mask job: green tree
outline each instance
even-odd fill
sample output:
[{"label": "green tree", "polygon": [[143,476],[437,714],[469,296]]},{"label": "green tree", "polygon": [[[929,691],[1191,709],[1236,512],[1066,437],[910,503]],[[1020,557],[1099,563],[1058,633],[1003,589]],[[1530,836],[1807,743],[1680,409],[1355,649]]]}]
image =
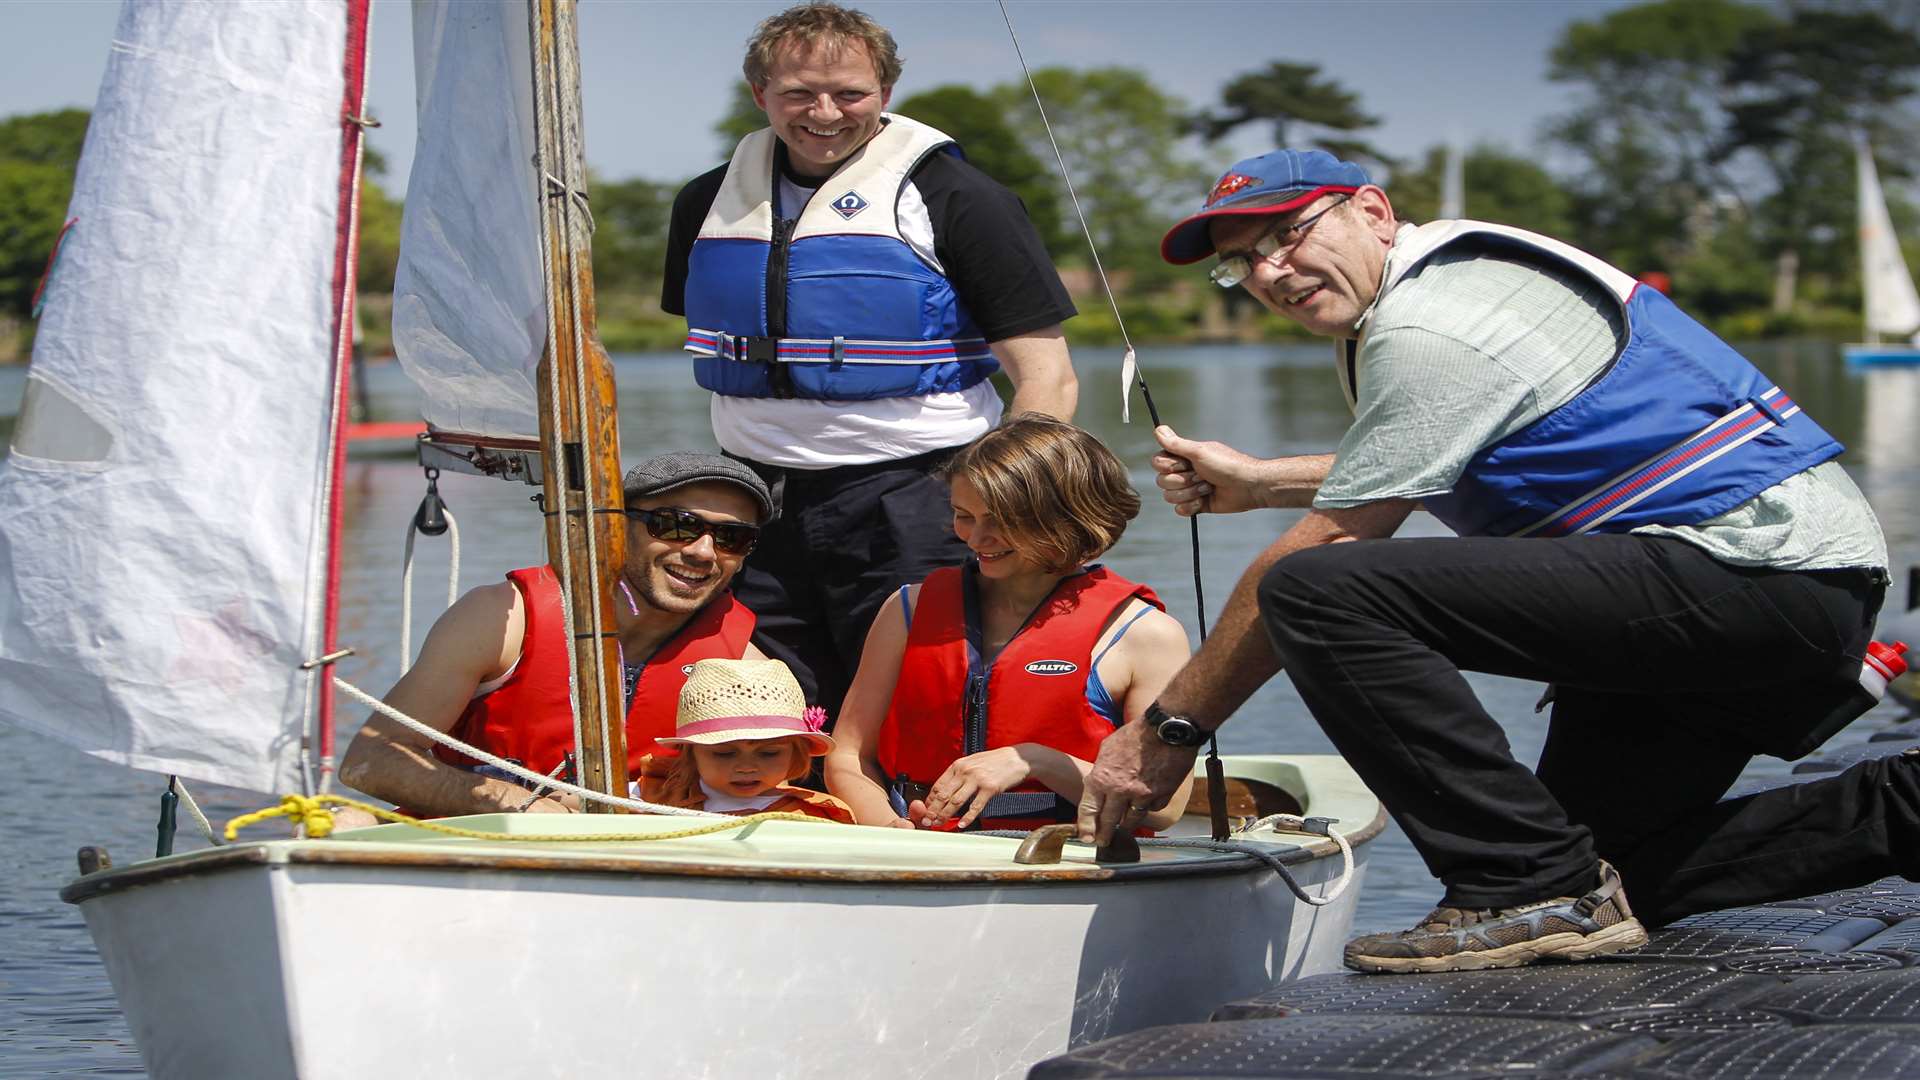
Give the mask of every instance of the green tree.
[{"label": "green tree", "polygon": [[665,259],[665,243],[676,186],[637,178],[619,182],[594,181],[591,191],[595,228],[592,244],[594,274],[597,287],[606,291],[650,292],[657,289]]},{"label": "green tree", "polygon": [[1318,65],[1273,61],[1264,68],[1238,75],[1221,92],[1222,107],[1219,112],[1201,111],[1190,120],[1193,131],[1213,142],[1242,125],[1259,122],[1270,123],[1276,147],[1315,145],[1343,158],[1368,160],[1389,166],[1392,159],[1365,141],[1349,134],[1378,124],[1378,118],[1361,111],[1359,95],[1346,89],[1334,79],[1322,76]]},{"label": "green tree", "polygon": [[0,160],[56,165],[71,170],[78,164],[90,115],[87,110],[67,109],[51,112],[16,116],[0,121]]},{"label": "green tree", "polygon": [[1580,164],[1570,175],[1577,243],[1631,270],[1668,266],[1682,256],[1694,237],[1689,228],[1697,207],[1718,193],[1739,199],[1745,191],[1725,173],[1723,77],[1731,56],[1748,33],[1779,21],[1768,9],[1736,0],[1657,0],[1568,25],[1550,53],[1549,79],[1579,85],[1583,98],[1572,112],[1549,125],[1550,138],[1572,152]]},{"label": "green tree", "polygon": [[1840,11],[1800,8],[1786,21],[1749,30],[1729,59],[1725,81],[1734,95],[1728,107],[1728,154],[1749,151],[1762,162],[1773,188],[1761,207],[1762,243],[1774,259],[1773,311],[1781,315],[1792,309],[1801,272],[1811,270],[1831,276],[1845,275],[1855,262],[1852,132],[1865,132],[1894,176],[1901,176],[1916,147],[1910,121],[1900,116],[1900,103],[1915,95],[1920,66],[1920,33],[1897,27],[1874,11]]},{"label": "green tree", "polygon": [[363,170],[360,196],[359,245],[356,288],[361,293],[387,294],[392,292],[398,260],[403,207],[370,176],[371,170]]},{"label": "green tree", "polygon": [[[1170,272],[1157,256],[1161,231],[1204,190],[1215,170],[1180,154],[1180,143],[1187,124],[1185,103],[1160,91],[1138,70],[1112,67],[1082,71],[1052,67],[1032,73],[1092,234],[1107,268],[1127,268],[1139,276],[1158,280]],[[1047,135],[1026,83],[1008,83],[994,88],[990,95],[1015,126],[1034,155],[1051,158]]]},{"label": "green tree", "polygon": [[732,83],[733,91],[728,110],[715,125],[714,129],[722,161],[730,158],[742,138],[755,131],[768,126],[767,114],[754,101],[751,88],[742,80]]},{"label": "green tree", "polygon": [[969,162],[1017,194],[1025,205],[1030,218],[1056,259],[1076,248],[1078,237],[1065,231],[1052,167],[1023,143],[1019,133],[1010,126],[1000,104],[972,88],[960,85],[947,85],[924,91],[895,103],[894,111],[944,131],[957,141]]},{"label": "green tree", "polygon": [[0,121],[0,314],[24,320],[30,313],[31,299],[63,224],[89,117],[85,110],[70,110],[19,116]]},{"label": "green tree", "polygon": [[[1570,197],[1555,178],[1532,159],[1511,154],[1494,146],[1475,146],[1461,161],[1466,217],[1519,227],[1556,237],[1567,236],[1572,226]],[[1413,221],[1426,221],[1437,217],[1446,157],[1446,147],[1436,146],[1427,151],[1419,169],[1402,169],[1393,174],[1389,193],[1397,213]]]}]

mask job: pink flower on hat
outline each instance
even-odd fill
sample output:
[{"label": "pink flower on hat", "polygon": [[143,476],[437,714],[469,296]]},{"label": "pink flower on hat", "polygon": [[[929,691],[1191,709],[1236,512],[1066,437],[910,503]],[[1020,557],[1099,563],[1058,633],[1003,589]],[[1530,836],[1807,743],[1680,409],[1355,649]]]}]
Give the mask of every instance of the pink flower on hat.
[{"label": "pink flower on hat", "polygon": [[802,713],[802,720],[807,729],[812,732],[820,732],[824,730],[828,713],[822,706],[808,706]]}]

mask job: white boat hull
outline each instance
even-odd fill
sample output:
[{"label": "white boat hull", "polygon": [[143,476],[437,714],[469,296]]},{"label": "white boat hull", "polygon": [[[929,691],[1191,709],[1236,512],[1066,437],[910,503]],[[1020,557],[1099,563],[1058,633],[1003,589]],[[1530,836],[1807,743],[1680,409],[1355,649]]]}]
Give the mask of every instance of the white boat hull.
[{"label": "white boat hull", "polygon": [[[515,872],[261,865],[133,891],[82,905],[149,1069],[155,1077],[374,1077],[403,1070],[414,1077],[579,1076],[586,1070],[677,1077],[1020,1077],[1036,1059],[1152,1024],[1202,1019],[1218,1003],[1255,994],[1278,980],[1334,970],[1352,922],[1351,899],[1318,910],[1299,903],[1272,873],[1083,886],[873,886],[605,876],[533,879]],[[1304,875],[1311,892],[1334,870],[1323,859]]]},{"label": "white boat hull", "polygon": [[[714,864],[617,868],[614,854],[569,872],[529,857],[463,848],[459,842],[280,841],[195,854],[203,869],[157,862],[80,880],[78,900],[153,1077],[574,1077],[598,1069],[658,1077],[1021,1077],[1033,1062],[1073,1047],[1155,1024],[1204,1019],[1217,1004],[1258,993],[1277,981],[1338,969],[1376,819],[1362,833],[1350,884],[1332,905],[1307,906],[1266,866],[1232,858],[1195,871],[1191,853],[1150,850],[1142,864],[1107,871],[1080,860],[1030,870],[1007,863],[1013,841],[942,836],[995,854],[993,872],[933,868],[772,876]],[[1292,836],[1293,874],[1309,893],[1323,896],[1342,868],[1338,855]],[[857,838],[865,850],[928,839],[891,830],[792,825],[807,837]]]}]

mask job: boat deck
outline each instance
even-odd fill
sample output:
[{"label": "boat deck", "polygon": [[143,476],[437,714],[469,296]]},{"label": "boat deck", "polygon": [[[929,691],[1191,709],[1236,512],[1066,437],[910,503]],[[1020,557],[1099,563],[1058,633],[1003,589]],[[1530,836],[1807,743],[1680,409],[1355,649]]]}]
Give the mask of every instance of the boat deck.
[{"label": "boat deck", "polygon": [[[1336,974],[1304,979],[1216,1009],[1210,1023],[1164,1026],[1097,1043],[1034,1066],[1030,1080],[1169,1077],[1378,1078],[1580,1077],[1633,1080],[1711,1077],[1721,1080],[1920,1078],[1920,884],[1893,877],[1869,885],[1813,897],[1697,915],[1652,932],[1646,946],[1605,960],[1504,970],[1403,976]],[[1868,744],[1879,754],[1898,752],[1916,744],[1897,738]],[[1807,762],[1796,772],[1831,772],[1832,762]]]},{"label": "boat deck", "polygon": [[[338,832],[327,838],[254,841],[169,856],[79,878],[61,891],[68,902],[178,877],[255,864],[410,867],[454,871],[495,870],[915,885],[1115,881],[1244,873],[1265,864],[1253,854],[1144,844],[1138,862],[1101,862],[1087,845],[1067,844],[1057,863],[1020,864],[1013,860],[1020,838],[842,826],[818,821],[768,820],[701,835],[679,835],[713,825],[715,818],[642,815],[485,814],[438,820],[475,834],[459,837],[398,823]],[[1338,759],[1327,755],[1249,755],[1230,758],[1233,773],[1296,791],[1309,812],[1338,820],[1350,844],[1365,844],[1383,831],[1386,818],[1376,799]],[[1313,834],[1264,831],[1243,836],[1286,865],[1339,856],[1335,841]]]}]

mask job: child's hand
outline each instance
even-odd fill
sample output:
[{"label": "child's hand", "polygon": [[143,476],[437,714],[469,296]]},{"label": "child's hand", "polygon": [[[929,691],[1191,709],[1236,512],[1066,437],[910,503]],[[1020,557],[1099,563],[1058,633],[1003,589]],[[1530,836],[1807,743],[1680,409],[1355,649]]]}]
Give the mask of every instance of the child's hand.
[{"label": "child's hand", "polygon": [[924,803],[917,802],[910,807],[910,817],[923,828],[938,828],[957,814],[961,814],[957,828],[968,828],[980,815],[993,797],[1026,781],[1032,774],[1031,765],[1016,747],[1002,747],[967,756],[955,761],[932,786]]}]

